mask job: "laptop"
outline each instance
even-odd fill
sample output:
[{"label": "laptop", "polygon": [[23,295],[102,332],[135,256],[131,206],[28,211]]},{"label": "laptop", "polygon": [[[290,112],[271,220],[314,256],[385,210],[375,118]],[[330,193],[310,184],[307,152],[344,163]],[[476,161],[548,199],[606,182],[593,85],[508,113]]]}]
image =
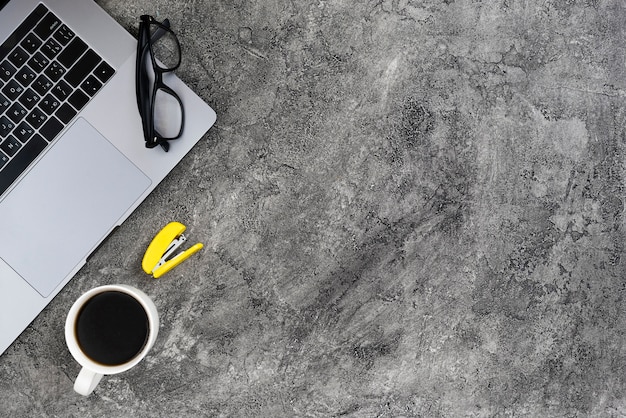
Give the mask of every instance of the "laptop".
[{"label": "laptop", "polygon": [[73,276],[111,232],[125,220],[203,136],[216,120],[215,112],[174,75],[167,75],[166,83],[179,94],[185,110],[184,131],[180,138],[170,142],[169,153],[159,147],[145,148],[142,126],[135,95],[135,72],[136,40],[92,0],[0,0],[0,354],[4,352]]}]

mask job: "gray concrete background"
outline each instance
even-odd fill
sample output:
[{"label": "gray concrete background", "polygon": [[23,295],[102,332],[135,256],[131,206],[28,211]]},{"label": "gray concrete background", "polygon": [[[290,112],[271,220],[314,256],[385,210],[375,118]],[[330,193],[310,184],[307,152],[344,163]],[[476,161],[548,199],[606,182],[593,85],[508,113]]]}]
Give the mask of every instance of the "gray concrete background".
[{"label": "gray concrete background", "polygon": [[[619,0],[525,1],[446,0],[320,1],[98,0],[113,17],[133,33],[142,12],[170,19],[184,46],[184,62],[177,74],[216,110],[219,122],[0,359],[0,415],[10,417],[194,417],[198,416],[249,417],[453,417],[457,416],[626,417],[626,350],[624,212],[626,6]],[[72,301],[89,288],[106,283],[127,283],[141,288],[154,298],[163,321],[153,353],[131,372],[105,378],[91,397],[85,399],[72,392],[72,382],[79,369],[64,346],[63,321]],[[187,224],[190,241],[203,241],[206,249],[160,280],[150,280],[139,270],[142,254],[156,230],[173,219]]]}]

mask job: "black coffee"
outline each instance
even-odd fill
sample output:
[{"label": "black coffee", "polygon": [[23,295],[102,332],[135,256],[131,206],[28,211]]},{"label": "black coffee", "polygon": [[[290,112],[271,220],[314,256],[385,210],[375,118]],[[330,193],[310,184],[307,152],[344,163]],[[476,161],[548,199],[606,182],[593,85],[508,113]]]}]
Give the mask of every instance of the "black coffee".
[{"label": "black coffee", "polygon": [[94,296],[85,303],[79,313],[76,322],[75,331],[78,343],[82,351],[95,362],[107,365],[118,365],[123,364],[131,360],[143,349],[148,337],[149,325],[147,314],[141,304],[134,298],[126,293],[115,291],[107,291]]}]

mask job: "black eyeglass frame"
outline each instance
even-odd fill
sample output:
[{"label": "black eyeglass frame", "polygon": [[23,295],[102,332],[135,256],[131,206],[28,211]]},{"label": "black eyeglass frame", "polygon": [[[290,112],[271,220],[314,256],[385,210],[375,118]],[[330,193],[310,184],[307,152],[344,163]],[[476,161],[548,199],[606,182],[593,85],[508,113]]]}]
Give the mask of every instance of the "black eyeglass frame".
[{"label": "black eyeglass frame", "polygon": [[[136,93],[138,109],[141,117],[146,148],[153,148],[159,145],[167,152],[169,148],[168,141],[180,138],[184,128],[184,107],[182,101],[176,92],[163,82],[163,75],[175,71],[180,65],[182,58],[180,44],[178,38],[170,28],[168,19],[159,22],[149,15],[142,15],[139,26],[136,68]],[[157,132],[154,126],[154,114],[156,94],[160,90],[169,94],[177,100],[180,106],[181,116],[181,125],[178,134],[172,137],[164,137]],[[152,44],[166,33],[171,34],[176,43],[178,50],[178,60],[174,66],[170,67],[163,66],[156,60]],[[150,92],[150,79],[147,72],[145,55],[150,51],[150,59],[154,76],[151,93]],[[151,27],[157,27],[151,37]]]}]

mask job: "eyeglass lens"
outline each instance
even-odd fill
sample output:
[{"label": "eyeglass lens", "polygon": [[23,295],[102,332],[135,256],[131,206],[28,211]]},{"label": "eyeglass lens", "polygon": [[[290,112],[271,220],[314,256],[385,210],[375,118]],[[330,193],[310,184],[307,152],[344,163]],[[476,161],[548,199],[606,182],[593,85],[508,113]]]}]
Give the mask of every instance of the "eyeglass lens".
[{"label": "eyeglass lens", "polygon": [[151,52],[160,68],[167,71],[175,69],[180,63],[180,48],[177,40],[175,36],[171,31],[166,29],[161,24],[152,23],[150,26]]},{"label": "eyeglass lens", "polygon": [[155,91],[153,111],[153,117],[154,129],[161,137],[168,138],[175,138],[179,135],[183,120],[182,110],[181,106],[176,97],[175,97],[165,89],[159,88]]}]

